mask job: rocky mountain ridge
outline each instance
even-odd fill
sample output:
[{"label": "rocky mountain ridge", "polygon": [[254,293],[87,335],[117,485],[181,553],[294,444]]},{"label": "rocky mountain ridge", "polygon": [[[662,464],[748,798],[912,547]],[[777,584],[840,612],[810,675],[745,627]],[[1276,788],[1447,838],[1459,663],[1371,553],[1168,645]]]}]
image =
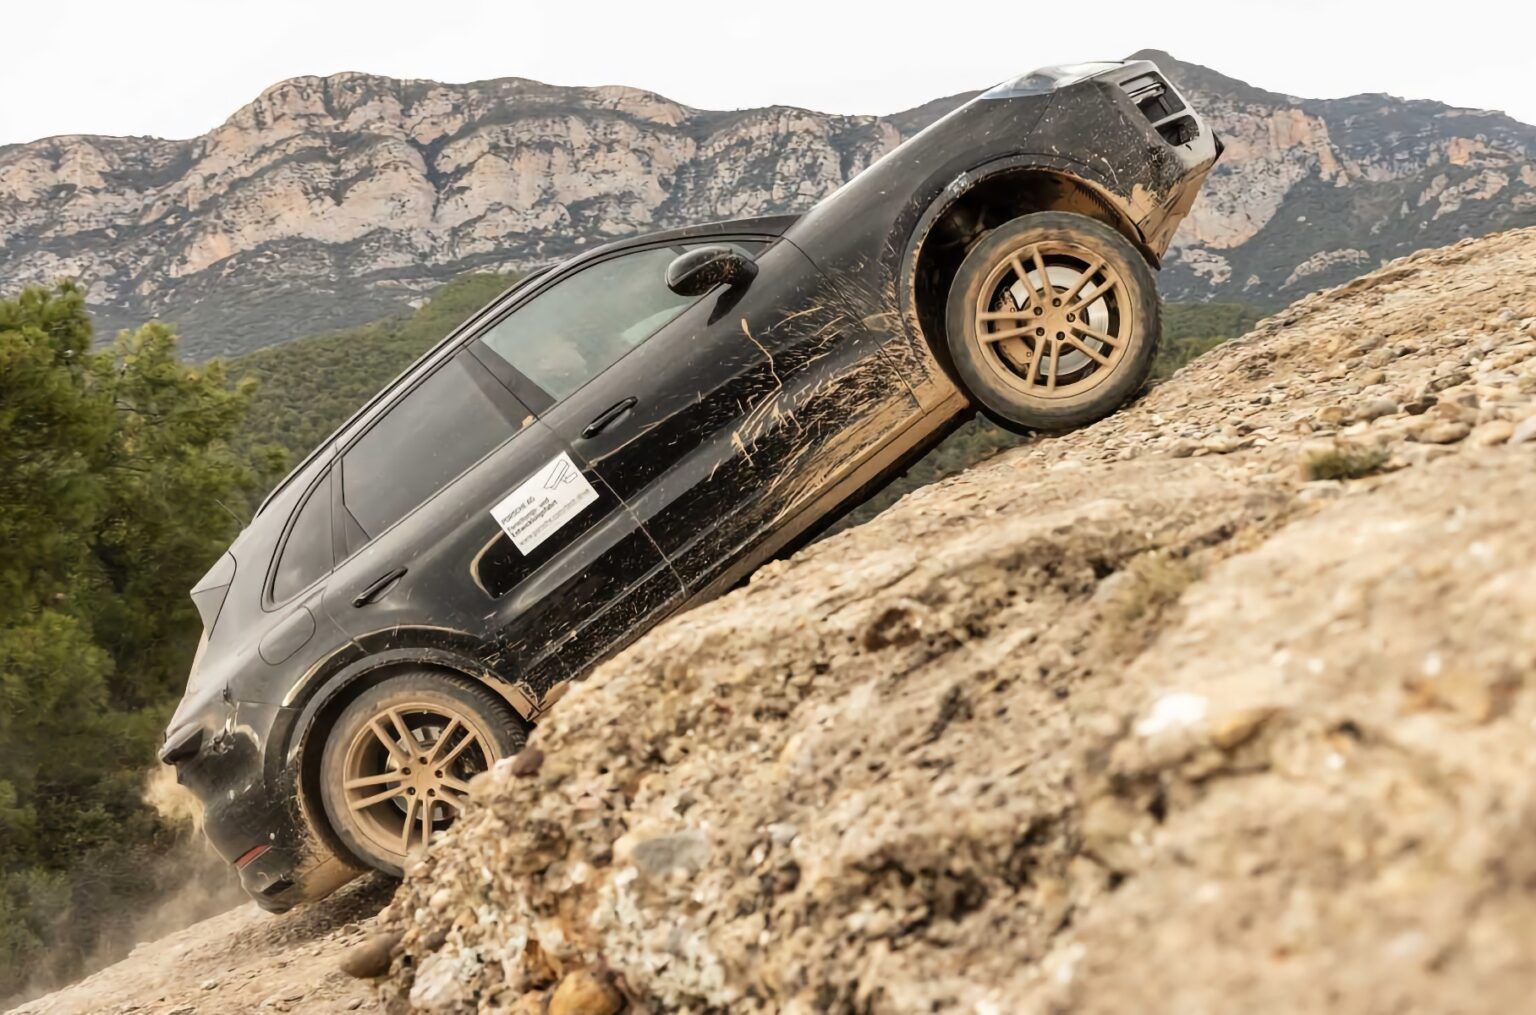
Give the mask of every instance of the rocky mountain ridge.
[{"label": "rocky mountain ridge", "polygon": [[[567,88],[513,77],[459,85],[347,73],[283,80],[206,135],[180,141],[72,135],[0,147],[0,290],[73,276],[84,281],[107,330],[157,315],[180,323],[191,355],[227,354],[383,316],[463,270],[525,268],[600,241],[679,223],[804,209],[967,95],[950,97],[889,117],[832,115],[781,106],[724,112],[693,109],[633,87]],[[1279,303],[1415,249],[1536,220],[1536,130],[1501,115],[1379,96],[1307,101],[1278,95],[1152,52],[1211,118],[1229,147],[1171,253],[1163,281],[1167,297]]]}]

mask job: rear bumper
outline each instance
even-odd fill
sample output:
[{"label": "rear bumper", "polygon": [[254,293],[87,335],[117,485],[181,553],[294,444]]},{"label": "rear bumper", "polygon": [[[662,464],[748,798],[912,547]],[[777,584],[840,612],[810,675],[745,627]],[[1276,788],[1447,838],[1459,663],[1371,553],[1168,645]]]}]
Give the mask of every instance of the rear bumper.
[{"label": "rear bumper", "polygon": [[288,850],[271,849],[238,869],[242,889],[263,909],[270,912],[285,912],[300,903],[324,898],[363,872],[330,853],[302,868],[302,859]]},{"label": "rear bumper", "polygon": [[[321,898],[360,873],[330,848],[304,814],[295,777],[286,766],[282,749],[297,717],[297,710],[269,704],[236,703],[219,706],[223,711],[216,726],[211,717],[199,717],[203,736],[195,753],[176,762],[177,779],[202,803],[204,835],[217,853],[236,868],[243,888],[264,909],[281,912],[300,902]],[[166,742],[181,741],[187,734],[177,729]]]}]

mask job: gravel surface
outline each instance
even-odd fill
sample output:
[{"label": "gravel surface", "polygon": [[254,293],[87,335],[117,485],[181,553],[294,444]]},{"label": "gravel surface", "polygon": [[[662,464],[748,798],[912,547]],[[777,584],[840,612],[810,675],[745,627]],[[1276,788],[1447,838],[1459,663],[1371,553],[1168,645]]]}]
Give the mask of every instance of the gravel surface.
[{"label": "gravel surface", "polygon": [[244,1015],[255,1012],[327,1013],[378,1010],[378,1001],[368,982],[341,973],[337,960],[350,948],[369,938],[375,915],[395,891],[394,881],[371,877],[353,883],[319,904],[274,917],[250,903],[153,942],[142,943],[125,959],[69,987],[13,1009],[15,1015]]}]

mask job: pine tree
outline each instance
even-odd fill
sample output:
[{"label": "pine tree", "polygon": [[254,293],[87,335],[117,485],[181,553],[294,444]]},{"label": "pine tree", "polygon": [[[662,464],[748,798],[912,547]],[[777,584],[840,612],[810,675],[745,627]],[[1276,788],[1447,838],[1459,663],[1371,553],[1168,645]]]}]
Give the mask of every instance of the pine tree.
[{"label": "pine tree", "polygon": [[71,916],[82,907],[126,909],[81,885],[133,886],[143,879],[111,876],[168,835],[141,801],[140,785],[153,757],[159,731],[178,697],[200,625],[186,592],[229,543],[258,478],[230,448],[248,409],[252,386],[230,386],[219,364],[197,369],[176,361],[176,336],[157,322],[123,334],[110,349],[93,350],[91,325],[79,287],[65,283],[0,301],[0,998],[19,987],[47,949],[67,958],[85,952],[100,926]]}]

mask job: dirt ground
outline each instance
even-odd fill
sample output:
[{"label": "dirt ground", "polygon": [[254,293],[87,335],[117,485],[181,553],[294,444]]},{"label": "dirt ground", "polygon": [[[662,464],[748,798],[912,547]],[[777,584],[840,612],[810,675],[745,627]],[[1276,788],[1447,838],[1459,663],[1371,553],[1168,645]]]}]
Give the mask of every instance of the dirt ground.
[{"label": "dirt ground", "polygon": [[126,959],[64,989],[13,1009],[16,1015],[231,1015],[256,1011],[325,1013],[375,1010],[379,1004],[368,981],[354,979],[339,970],[339,956],[371,932],[376,912],[391,898],[394,882],[372,878],[353,883],[322,903],[276,917],[249,904],[136,948]]},{"label": "dirt ground", "polygon": [[[616,1011],[959,1012],[1521,1011],[1536,988],[1536,536],[1536,229],[1425,252],[1298,304],[1199,361],[1115,417],[1072,435],[1040,440],[908,497],[876,519],[761,570],[747,587],[664,625],[576,688],[534,735],[528,752],[477,782],[475,806],[378,915],[388,890],[373,885],[281,919],[242,909],[138,950],[128,960],[22,1011],[223,1012],[243,1009],[539,1012],[602,1015]],[[339,953],[377,928],[402,934],[390,974],[374,988],[337,971]]]}]

